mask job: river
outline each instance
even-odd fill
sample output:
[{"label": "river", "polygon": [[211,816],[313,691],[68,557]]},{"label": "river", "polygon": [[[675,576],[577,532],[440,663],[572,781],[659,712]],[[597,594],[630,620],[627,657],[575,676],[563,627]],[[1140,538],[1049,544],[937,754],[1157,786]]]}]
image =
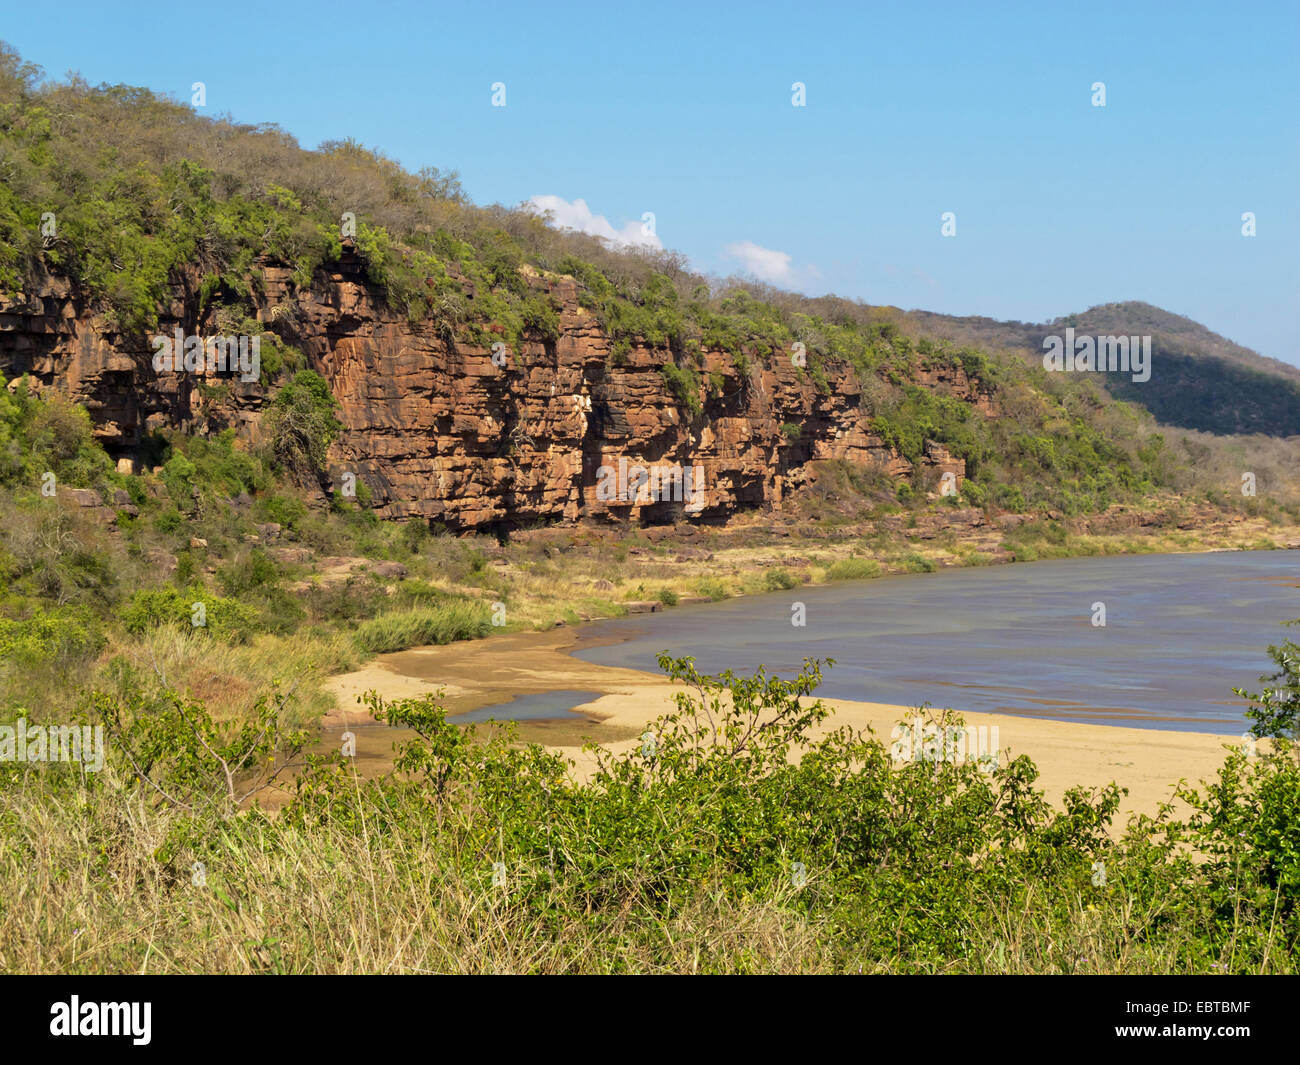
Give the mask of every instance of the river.
[{"label": "river", "polygon": [[[823,585],[588,624],[578,656],[591,663],[655,671],[657,651],[694,656],[700,670],[748,672],[763,664],[770,673],[793,676],[805,657],[836,659],[819,693],[827,697],[915,706],[925,702],[962,711],[990,711],[1070,721],[1234,734],[1246,728],[1245,702],[1231,692],[1234,685],[1259,691],[1261,674],[1273,671],[1266,649],[1300,633],[1281,624],[1300,615],[1300,551],[1268,551],[1085,558],[938,572]],[[795,625],[797,604],[803,607],[803,625]]]}]

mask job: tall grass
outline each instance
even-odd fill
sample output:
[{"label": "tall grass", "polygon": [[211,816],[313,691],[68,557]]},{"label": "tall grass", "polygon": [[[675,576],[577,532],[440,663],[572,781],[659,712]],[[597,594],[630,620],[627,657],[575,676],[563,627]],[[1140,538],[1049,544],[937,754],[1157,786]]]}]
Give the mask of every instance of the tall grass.
[{"label": "tall grass", "polygon": [[[682,685],[676,710],[652,724],[656,747],[598,753],[599,772],[589,780],[572,779],[562,758],[497,730],[484,738],[449,723],[435,699],[369,700],[379,719],[414,731],[390,773],[365,782],[339,757],[304,768],[293,801],[273,815],[232,804],[220,737],[242,730],[211,728],[200,703],[163,715],[167,699],[138,704],[129,690],[105,718],[126,727],[110,739],[103,772],[83,775],[69,765],[0,765],[0,970],[8,972],[513,972],[1288,973],[1300,968],[1300,916],[1295,895],[1298,767],[1290,745],[1231,755],[1187,822],[1140,816],[1120,840],[1107,833],[1119,789],[1074,790],[1054,809],[1031,787],[1037,771],[1023,756],[986,769],[952,762],[896,764],[880,740],[844,730],[815,741],[807,733],[827,709],[806,699],[821,676],[813,663],[792,683],[769,676],[702,678],[687,659],[660,661]],[[263,781],[282,751],[261,748],[235,771]]]},{"label": "tall grass", "polygon": [[387,653],[422,645],[450,643],[459,640],[483,638],[491,632],[492,626],[488,607],[482,602],[454,601],[431,607],[413,609],[382,614],[359,625],[354,634],[356,645],[366,653]]},{"label": "tall grass", "polygon": [[825,570],[825,580],[830,581],[864,579],[874,578],[880,576],[881,570],[879,563],[872,559],[856,558],[848,558],[833,563]]}]

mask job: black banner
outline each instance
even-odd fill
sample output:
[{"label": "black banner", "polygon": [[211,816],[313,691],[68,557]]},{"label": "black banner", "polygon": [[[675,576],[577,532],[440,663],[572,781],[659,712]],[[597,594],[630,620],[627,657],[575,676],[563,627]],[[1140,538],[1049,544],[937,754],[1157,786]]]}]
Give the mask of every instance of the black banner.
[{"label": "black banner", "polygon": [[[7,978],[1,983],[8,1007],[6,1047],[91,1054],[111,1046],[126,1054],[197,1049],[210,1040],[235,1040],[239,1046],[327,1053],[380,1050],[409,1021],[411,1039],[433,1017],[443,1013],[472,1024],[476,1009],[509,1014],[508,1023],[492,1025],[492,1056],[526,1042],[535,1049],[539,1031],[554,1030],[555,997],[515,994],[504,1001],[462,981],[454,991],[446,981],[336,977],[328,980],[284,979],[256,984],[227,977],[98,977]],[[877,977],[839,989],[821,1004],[829,1030],[843,1028],[845,999],[861,998],[850,1014],[927,1045],[956,1047],[1003,1044],[1069,1047],[1071,1051],[1132,1046],[1133,1050],[1203,1047],[1216,1054],[1232,1053],[1234,1046],[1279,1046],[1294,1023],[1296,983],[1286,978],[1217,977],[948,977]],[[679,1006],[654,1004],[654,990],[611,992],[606,1010],[588,980],[583,986],[583,1035],[639,1026],[648,1008],[662,1025]],[[685,1005],[700,1044],[708,1044],[707,1029],[715,1027],[719,1043],[767,1042],[769,1022],[737,1002],[712,1024]],[[779,1023],[787,1036],[802,1025],[794,1011],[807,1007],[786,983],[777,994],[791,998],[787,1020]],[[478,1000],[472,1005],[456,1001],[462,995]]]}]

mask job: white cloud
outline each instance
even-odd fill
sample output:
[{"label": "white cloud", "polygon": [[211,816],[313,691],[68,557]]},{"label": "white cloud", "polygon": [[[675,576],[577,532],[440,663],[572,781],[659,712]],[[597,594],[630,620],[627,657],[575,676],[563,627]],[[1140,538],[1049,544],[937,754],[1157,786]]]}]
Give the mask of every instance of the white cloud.
[{"label": "white cloud", "polygon": [[550,212],[554,226],[575,230],[602,238],[615,245],[648,247],[661,250],[663,246],[653,229],[640,220],[629,222],[620,229],[615,228],[604,215],[595,215],[582,198],[569,202],[556,195],[533,196],[528,202],[538,212]]},{"label": "white cloud", "polygon": [[775,284],[792,280],[794,273],[792,266],[792,257],[787,253],[765,248],[750,241],[744,241],[727,245],[725,251],[728,256],[741,262],[745,271],[764,281]]}]

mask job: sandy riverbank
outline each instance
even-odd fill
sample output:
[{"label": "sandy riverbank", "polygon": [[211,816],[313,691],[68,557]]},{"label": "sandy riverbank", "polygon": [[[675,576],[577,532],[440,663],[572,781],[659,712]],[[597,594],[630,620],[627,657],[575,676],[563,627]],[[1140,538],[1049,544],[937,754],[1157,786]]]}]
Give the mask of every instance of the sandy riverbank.
[{"label": "sandy riverbank", "polygon": [[[378,769],[389,757],[394,732],[374,724],[355,698],[370,688],[392,700],[445,689],[444,702],[450,715],[508,701],[516,695],[565,689],[604,693],[556,721],[522,723],[521,737],[565,750],[579,778],[591,770],[593,759],[579,748],[586,738],[618,751],[633,747],[647,724],[670,709],[671,683],[654,674],[587,663],[570,654],[585,641],[579,629],[545,633],[521,633],[382,656],[359,671],[330,679],[340,707],[322,722],[328,734],[347,728],[357,729],[360,759]],[[1038,785],[1057,804],[1066,789],[1078,785],[1101,787],[1113,780],[1130,791],[1121,808],[1121,822],[1132,812],[1154,813],[1180,779],[1196,782],[1211,777],[1222,761],[1229,738],[1208,733],[1163,731],[1063,722],[999,714],[967,714],[968,725],[997,725],[1001,749],[1030,756],[1040,770]],[[827,699],[835,711],[822,729],[845,725],[872,730],[887,743],[894,725],[915,715],[907,706]]]}]

